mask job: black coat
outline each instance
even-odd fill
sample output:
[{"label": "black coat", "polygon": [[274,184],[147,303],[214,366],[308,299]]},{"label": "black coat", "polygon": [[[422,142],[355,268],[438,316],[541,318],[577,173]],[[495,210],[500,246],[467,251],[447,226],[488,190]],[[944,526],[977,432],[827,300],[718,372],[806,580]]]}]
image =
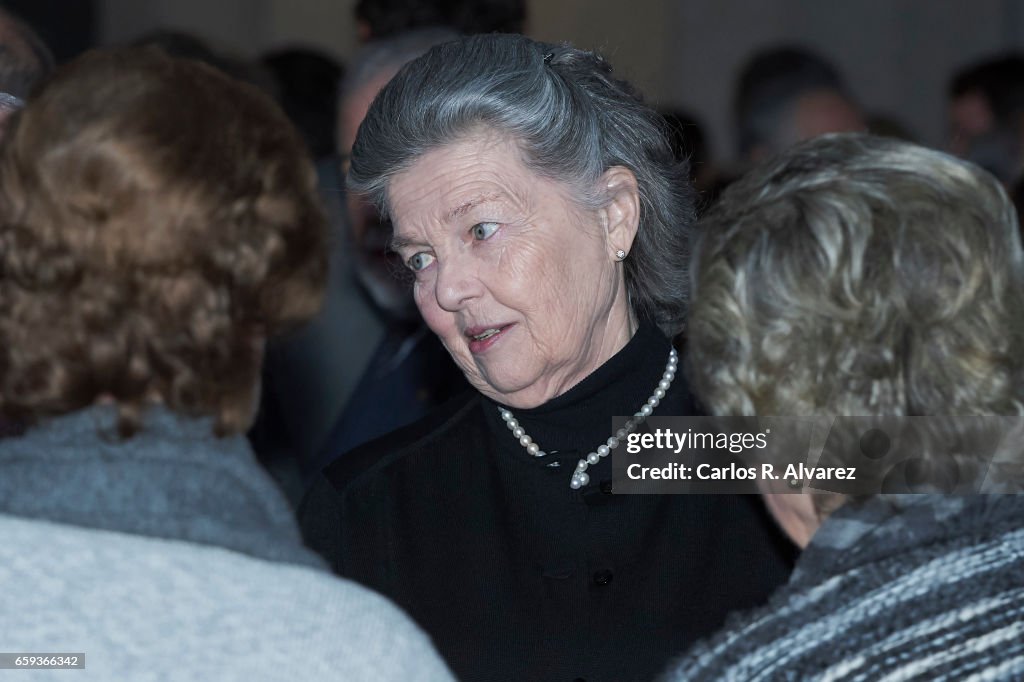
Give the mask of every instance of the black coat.
[{"label": "black coat", "polygon": [[[650,679],[697,639],[715,632],[729,612],[759,605],[788,577],[793,555],[756,496],[614,495],[610,491],[611,461],[591,467],[591,484],[579,491],[570,490],[569,481],[576,462],[610,435],[612,415],[633,414],[656,387],[668,356],[670,342],[653,326],[643,325],[626,347],[576,387],[537,409],[513,411],[522,425],[544,450],[558,449],[543,460],[531,457],[508,432],[494,403],[475,392],[455,400],[421,422],[352,451],[327,468],[311,489],[299,513],[308,543],[330,561],[337,572],[390,597],[428,632],[458,677],[468,682],[524,680],[610,682]],[[655,415],[692,415],[693,407],[680,372]]]}]

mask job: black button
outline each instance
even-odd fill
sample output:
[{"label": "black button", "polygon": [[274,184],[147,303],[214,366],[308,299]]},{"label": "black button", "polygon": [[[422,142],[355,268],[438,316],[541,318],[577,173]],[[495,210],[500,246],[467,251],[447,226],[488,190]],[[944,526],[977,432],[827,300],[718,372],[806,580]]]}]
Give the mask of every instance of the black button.
[{"label": "black button", "polygon": [[585,682],[587,681],[583,678],[577,677],[579,678],[574,678],[573,682]]},{"label": "black button", "polygon": [[600,569],[602,570],[595,571],[593,575],[593,580],[596,585],[601,586],[607,586],[612,580],[614,575],[613,571],[606,569]]},{"label": "black button", "polygon": [[612,480],[605,480],[600,483],[600,489],[602,493],[607,494],[612,494],[613,490],[612,485]]}]

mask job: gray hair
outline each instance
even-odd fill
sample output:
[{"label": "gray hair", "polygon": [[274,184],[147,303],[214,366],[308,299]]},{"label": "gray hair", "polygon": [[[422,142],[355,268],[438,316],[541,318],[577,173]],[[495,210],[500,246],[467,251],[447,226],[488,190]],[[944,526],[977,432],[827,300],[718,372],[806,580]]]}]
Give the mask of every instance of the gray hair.
[{"label": "gray hair", "polygon": [[605,201],[598,191],[598,180],[607,169],[617,166],[628,168],[638,180],[641,208],[638,232],[625,266],[625,282],[634,313],[655,322],[667,335],[674,336],[684,328],[688,293],[689,238],[695,209],[687,164],[675,161],[661,116],[644,104],[630,85],[611,77],[611,66],[598,55],[563,45],[537,43],[521,35],[477,35],[437,46],[405,67],[378,95],[361,126],[353,149],[349,188],[368,195],[386,214],[388,184],[394,175],[410,167],[422,154],[485,127],[511,136],[522,148],[527,166],[540,175],[572,187],[579,203],[596,208]]},{"label": "gray hair", "polygon": [[980,168],[945,154],[900,141],[857,134],[827,135],[801,144],[756,169],[728,189],[701,226],[694,258],[694,293],[688,337],[688,370],[695,392],[712,413],[720,415],[979,416],[1024,414],[1024,258],[1015,210],[998,181]]}]

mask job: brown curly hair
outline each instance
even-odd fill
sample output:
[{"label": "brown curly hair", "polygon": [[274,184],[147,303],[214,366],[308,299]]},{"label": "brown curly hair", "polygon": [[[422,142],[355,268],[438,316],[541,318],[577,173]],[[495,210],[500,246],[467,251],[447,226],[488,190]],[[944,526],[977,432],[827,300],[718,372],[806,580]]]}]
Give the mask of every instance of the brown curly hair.
[{"label": "brown curly hair", "polygon": [[120,433],[126,437],[139,428],[142,410],[154,400],[183,415],[213,416],[218,435],[238,432],[247,428],[258,389],[262,339],[313,315],[320,305],[326,272],[324,219],[315,188],[315,174],[297,134],[273,102],[258,91],[197,62],[175,59],[153,48],[93,51],[61,68],[14,119],[0,155],[0,415],[28,421],[81,409],[109,397],[120,407]]}]

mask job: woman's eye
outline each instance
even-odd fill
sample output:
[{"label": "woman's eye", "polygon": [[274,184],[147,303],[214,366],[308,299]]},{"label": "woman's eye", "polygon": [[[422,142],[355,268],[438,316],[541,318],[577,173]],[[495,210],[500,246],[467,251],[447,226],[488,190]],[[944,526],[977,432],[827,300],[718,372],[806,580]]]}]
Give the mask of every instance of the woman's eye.
[{"label": "woman's eye", "polygon": [[474,238],[478,240],[486,240],[496,232],[499,226],[499,223],[487,222],[483,222],[475,225],[471,230]]},{"label": "woman's eye", "polygon": [[414,272],[418,272],[429,266],[434,260],[433,256],[425,252],[419,252],[410,257],[407,262],[407,266]]}]

